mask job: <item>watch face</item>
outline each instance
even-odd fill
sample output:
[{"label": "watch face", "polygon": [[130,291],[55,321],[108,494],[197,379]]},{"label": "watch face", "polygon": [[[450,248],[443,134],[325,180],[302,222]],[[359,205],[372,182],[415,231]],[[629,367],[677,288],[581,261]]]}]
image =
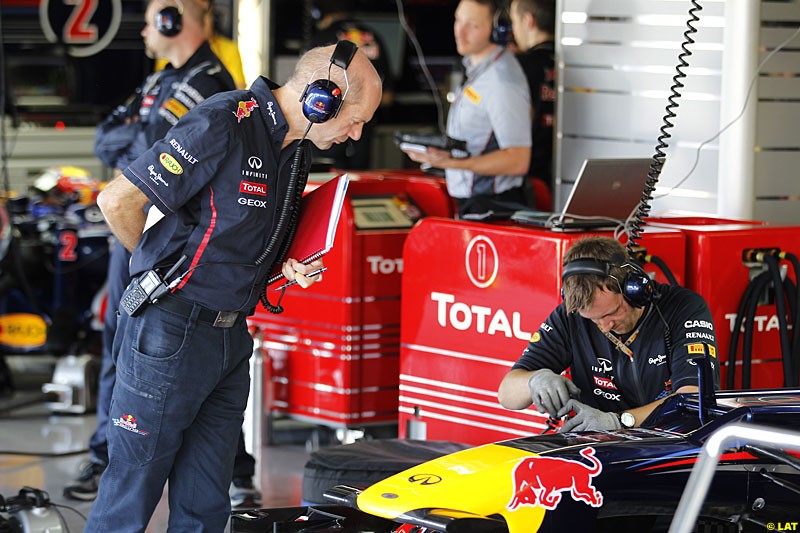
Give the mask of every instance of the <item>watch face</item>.
[{"label": "watch face", "polygon": [[635,424],[635,417],[631,413],[627,412],[623,412],[620,416],[620,420],[622,425],[626,428],[633,428]]}]

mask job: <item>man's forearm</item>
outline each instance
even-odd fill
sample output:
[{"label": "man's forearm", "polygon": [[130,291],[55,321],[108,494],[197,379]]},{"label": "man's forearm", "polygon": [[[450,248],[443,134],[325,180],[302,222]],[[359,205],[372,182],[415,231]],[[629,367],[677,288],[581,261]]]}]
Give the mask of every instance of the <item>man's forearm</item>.
[{"label": "man's forearm", "polygon": [[140,239],[145,225],[146,215],[143,209],[148,202],[148,198],[123,175],[119,175],[114,179],[98,195],[97,203],[103,213],[112,232],[127,250],[134,251]]}]

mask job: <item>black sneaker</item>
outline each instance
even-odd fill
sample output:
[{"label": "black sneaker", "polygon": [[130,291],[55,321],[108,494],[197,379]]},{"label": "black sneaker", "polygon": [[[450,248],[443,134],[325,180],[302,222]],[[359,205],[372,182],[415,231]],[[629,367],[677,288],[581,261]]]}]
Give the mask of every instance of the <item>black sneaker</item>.
[{"label": "black sneaker", "polygon": [[65,487],[63,493],[65,497],[76,500],[85,501],[92,501],[96,499],[100,479],[106,467],[107,466],[89,461],[83,468],[75,484]]},{"label": "black sneaker", "polygon": [[238,510],[245,509],[251,509],[260,507],[261,499],[261,494],[254,486],[250,478],[243,477],[239,478],[234,478],[229,489],[229,494],[231,501],[231,507]]}]

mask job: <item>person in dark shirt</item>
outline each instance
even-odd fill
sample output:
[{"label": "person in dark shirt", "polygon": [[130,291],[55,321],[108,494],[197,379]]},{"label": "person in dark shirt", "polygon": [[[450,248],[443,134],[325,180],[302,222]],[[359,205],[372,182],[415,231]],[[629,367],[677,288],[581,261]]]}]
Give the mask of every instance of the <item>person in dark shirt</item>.
[{"label": "person in dark shirt", "polygon": [[[552,170],[554,107],[556,95],[555,86],[554,36],[555,26],[555,0],[511,0],[509,14],[512,24],[514,39],[519,51],[516,56],[526,76],[530,90],[532,111],[531,119],[532,133],[532,145],[530,166],[528,176],[544,183],[552,194],[554,184]],[[553,207],[536,202],[538,206],[548,209]]]},{"label": "person in dark shirt", "polygon": [[[541,413],[547,412],[552,418],[561,418],[573,413],[561,428],[561,432],[616,429],[638,427],[667,396],[677,393],[697,392],[698,388],[696,362],[689,359],[701,355],[707,356],[713,369],[715,387],[719,382],[716,337],[709,306],[700,295],[684,287],[659,284],[651,280],[638,265],[629,260],[625,249],[619,242],[607,237],[588,237],[576,241],[565,254],[562,273],[563,301],[550,315],[533,335],[523,354],[501,382],[498,395],[501,404],[508,409],[521,410],[533,405]],[[570,368],[571,380],[561,373]]]},{"label": "person in dark shirt", "polygon": [[[228,492],[233,472],[235,450],[250,389],[249,361],[254,348],[246,319],[260,303],[267,303],[267,278],[278,266],[286,279],[306,287],[317,279],[304,276],[323,265],[319,259],[305,265],[294,258],[283,259],[297,219],[298,204],[310,167],[306,149],[308,141],[323,149],[352,137],[357,140],[381,101],[381,81],[367,58],[350,42],[342,41],[334,47],[315,48],[301,57],[291,78],[281,87],[260,76],[248,90],[219,92],[196,106],[101,191],[97,202],[117,239],[132,253],[129,271],[133,281],[121,298],[118,327],[113,346],[117,372],[109,416],[109,460],[84,531],[91,532],[144,531],[168,481],[169,531],[223,531],[232,511]],[[139,297],[143,289],[156,297]]]},{"label": "person in dark shirt", "polygon": [[[207,2],[203,0],[151,0],[146,10],[144,27],[141,32],[147,57],[153,58],[164,57],[165,64],[147,77],[125,104],[118,106],[101,122],[96,131],[94,149],[97,156],[104,164],[118,172],[124,169],[155,142],[163,137],[188,111],[214,93],[235,89],[233,78],[212,50],[206,38]],[[104,316],[101,372],[98,380],[97,427],[89,441],[90,460],[83,467],[76,481],[64,488],[64,496],[73,500],[90,501],[96,499],[100,478],[108,463],[108,412],[116,377],[116,368],[111,353],[112,343],[117,327],[117,304],[130,279],[128,268],[131,255],[118,241],[112,247],[108,270],[107,298],[109,303]],[[255,458],[245,450],[244,437],[240,435],[237,445],[234,479],[230,487],[231,505],[257,505],[260,496],[252,481],[255,471]]]}]

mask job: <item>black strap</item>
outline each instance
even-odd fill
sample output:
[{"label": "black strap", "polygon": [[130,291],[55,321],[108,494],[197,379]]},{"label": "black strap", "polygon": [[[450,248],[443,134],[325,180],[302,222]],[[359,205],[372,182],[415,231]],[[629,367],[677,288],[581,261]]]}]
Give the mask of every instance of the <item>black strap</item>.
[{"label": "black strap", "polygon": [[331,58],[331,64],[335,65],[346,70],[351,62],[358,48],[356,44],[348,40],[339,40]]}]

